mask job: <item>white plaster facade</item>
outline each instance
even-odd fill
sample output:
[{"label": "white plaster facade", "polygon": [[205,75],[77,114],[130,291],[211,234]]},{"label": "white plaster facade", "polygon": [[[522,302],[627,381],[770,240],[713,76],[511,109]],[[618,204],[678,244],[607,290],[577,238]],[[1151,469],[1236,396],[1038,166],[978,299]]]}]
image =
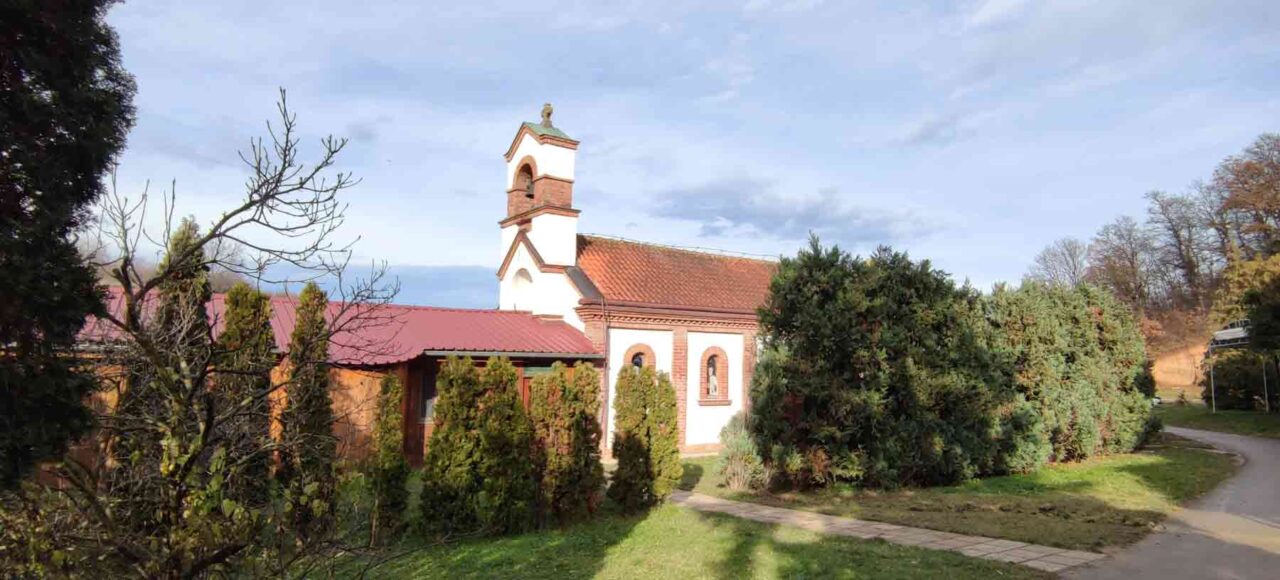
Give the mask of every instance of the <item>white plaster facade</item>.
[{"label": "white plaster facade", "polygon": [[533,158],[537,165],[538,175],[546,175],[568,180],[574,180],[576,158],[575,150],[549,143],[544,144],[539,142],[532,134],[525,132],[507,164],[506,189],[510,191],[515,185],[516,174],[519,169],[521,160],[528,156]]},{"label": "white plaster facade", "polygon": [[[686,389],[686,445],[719,444],[719,432],[735,414],[744,408],[743,393],[744,369],[744,343],[743,334],[687,332],[688,373]],[[706,406],[699,404],[701,385],[703,354],[711,347],[718,347],[723,350],[727,359],[728,379],[725,386],[730,405]]]},{"label": "white plaster facade", "polygon": [[654,353],[654,370],[671,374],[673,366],[674,342],[674,332],[666,330],[647,330],[612,328],[608,330],[608,345],[607,369],[609,369],[608,384],[609,401],[607,401],[608,417],[605,437],[611,446],[614,427],[614,403],[616,399],[617,370],[631,362],[624,359],[629,348],[638,344],[647,345]]},{"label": "white plaster facade", "polygon": [[517,247],[503,278],[499,279],[499,310],[522,310],[531,312],[536,315],[556,315],[564,317],[565,322],[580,330],[584,330],[584,325],[575,310],[580,298],[579,293],[565,274],[560,272],[544,272],[540,270],[526,247],[522,244]]}]

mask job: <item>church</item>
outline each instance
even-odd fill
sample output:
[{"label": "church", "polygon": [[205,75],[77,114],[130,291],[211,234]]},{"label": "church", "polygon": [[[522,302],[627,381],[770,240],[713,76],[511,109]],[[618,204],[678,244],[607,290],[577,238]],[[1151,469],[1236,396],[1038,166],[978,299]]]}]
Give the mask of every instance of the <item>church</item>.
[{"label": "church", "polygon": [[[689,454],[717,449],[720,431],[733,415],[749,408],[748,391],[758,349],[756,309],[764,303],[776,262],[577,233],[581,211],[574,207],[575,159],[579,143],[552,124],[549,104],[540,123],[522,123],[505,155],[506,215],[498,222],[502,251],[498,263],[499,304],[497,309],[465,309],[391,304],[379,307],[390,323],[334,334],[329,347],[330,385],[340,454],[349,458],[367,455],[381,377],[394,373],[404,385],[404,451],[411,464],[421,464],[434,427],[437,370],[448,356],[467,356],[481,364],[492,356],[509,358],[516,368],[521,398],[528,403],[530,381],[557,363],[592,362],[601,372],[603,447],[607,454],[612,436],[616,375],[624,365],[646,366],[668,374],[677,394],[680,450]],[[278,355],[285,356],[295,321],[296,297],[272,297],[272,323]],[[101,344],[117,339],[113,326],[91,317],[79,335],[83,342]],[[226,296],[215,294],[208,307],[212,321],[222,320]],[[106,308],[119,312],[124,308],[120,288],[110,288]],[[340,305],[330,303],[331,319]]]},{"label": "church", "polygon": [[642,365],[669,374],[677,396],[681,451],[694,452],[716,449],[720,430],[733,415],[749,408],[748,391],[758,349],[756,309],[765,302],[775,262],[578,233],[581,212],[574,207],[575,157],[580,143],[552,124],[550,105],[546,105],[540,123],[523,122],[506,153],[506,217],[499,222],[503,257],[498,270],[500,311],[527,311],[536,317],[563,322],[583,333],[602,359],[602,423],[608,440],[612,433],[616,374],[622,365]]}]

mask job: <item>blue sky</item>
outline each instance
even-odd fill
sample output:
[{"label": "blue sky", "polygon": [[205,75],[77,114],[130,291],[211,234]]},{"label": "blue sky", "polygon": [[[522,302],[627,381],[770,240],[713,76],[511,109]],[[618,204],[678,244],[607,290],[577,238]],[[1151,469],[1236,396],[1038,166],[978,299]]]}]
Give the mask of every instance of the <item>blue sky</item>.
[{"label": "blue sky", "polygon": [[364,180],[350,192],[345,235],[357,236],[360,259],[386,260],[403,279],[403,302],[461,306],[496,306],[495,270],[501,254],[497,223],[505,211],[502,156],[521,121],[536,119],[542,102],[554,102],[556,125],[580,141],[575,197],[584,232],[769,255],[794,253],[811,231],[858,254],[888,243],[981,287],[1020,277],[1040,247],[1062,236],[1086,237],[1120,214],[1142,215],[1145,191],[1180,191],[1263,132],[1280,131],[1280,2],[982,0],[925,4],[814,0],[674,3],[593,1],[520,3],[282,2],[150,3],[136,0],[113,8],[109,18],[120,34],[126,67],[138,78],[138,118],[116,179],[122,191],[140,191],[145,182],[176,183],[180,211],[206,221],[240,197],[245,173],[236,154],[265,129],[279,87],[285,87],[311,144],[326,132],[351,138],[339,165]]}]

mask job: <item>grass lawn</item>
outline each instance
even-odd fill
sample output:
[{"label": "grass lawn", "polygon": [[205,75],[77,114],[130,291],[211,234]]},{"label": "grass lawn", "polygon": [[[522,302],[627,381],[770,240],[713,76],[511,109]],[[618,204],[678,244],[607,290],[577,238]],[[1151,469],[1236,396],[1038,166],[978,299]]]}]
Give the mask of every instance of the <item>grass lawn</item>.
[{"label": "grass lawn", "polygon": [[1162,433],[1148,449],[1135,453],[1095,459],[1075,464],[1053,465],[1033,474],[982,479],[951,487],[879,491],[842,487],[812,492],[766,493],[735,493],[722,487],[714,469],[715,457],[686,461],[683,488],[728,498],[831,514],[961,533],[982,535],[1072,549],[1091,550],[1130,544],[1141,538],[1179,504],[1206,492],[1235,471],[1232,457],[1208,451],[1188,440]]},{"label": "grass lawn", "polygon": [[1280,413],[1267,414],[1253,411],[1221,410],[1212,414],[1206,406],[1199,404],[1193,404],[1182,406],[1167,404],[1158,407],[1156,413],[1166,425],[1255,436],[1280,438]]},{"label": "grass lawn", "polygon": [[828,537],[800,529],[757,523],[717,514],[702,514],[667,504],[644,516],[629,517],[608,515],[564,529],[502,538],[469,540],[450,545],[401,546],[410,551],[367,572],[370,578],[518,578],[523,580],[589,578],[964,578],[1050,578],[1033,570],[949,553],[839,537]]}]

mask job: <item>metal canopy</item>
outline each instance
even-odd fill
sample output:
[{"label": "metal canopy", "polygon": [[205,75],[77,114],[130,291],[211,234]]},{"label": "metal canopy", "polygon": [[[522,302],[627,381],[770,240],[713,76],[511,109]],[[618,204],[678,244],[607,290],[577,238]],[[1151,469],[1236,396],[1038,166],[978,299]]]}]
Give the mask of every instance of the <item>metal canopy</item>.
[{"label": "metal canopy", "polygon": [[[1207,356],[1209,360],[1211,385],[1211,412],[1216,413],[1216,391],[1213,352],[1218,349],[1236,349],[1247,348],[1250,342],[1249,335],[1250,322],[1246,320],[1239,320],[1228,325],[1221,330],[1214,332],[1208,346]],[[1262,367],[1264,403],[1265,411],[1270,412],[1266,363],[1264,359]]]}]

